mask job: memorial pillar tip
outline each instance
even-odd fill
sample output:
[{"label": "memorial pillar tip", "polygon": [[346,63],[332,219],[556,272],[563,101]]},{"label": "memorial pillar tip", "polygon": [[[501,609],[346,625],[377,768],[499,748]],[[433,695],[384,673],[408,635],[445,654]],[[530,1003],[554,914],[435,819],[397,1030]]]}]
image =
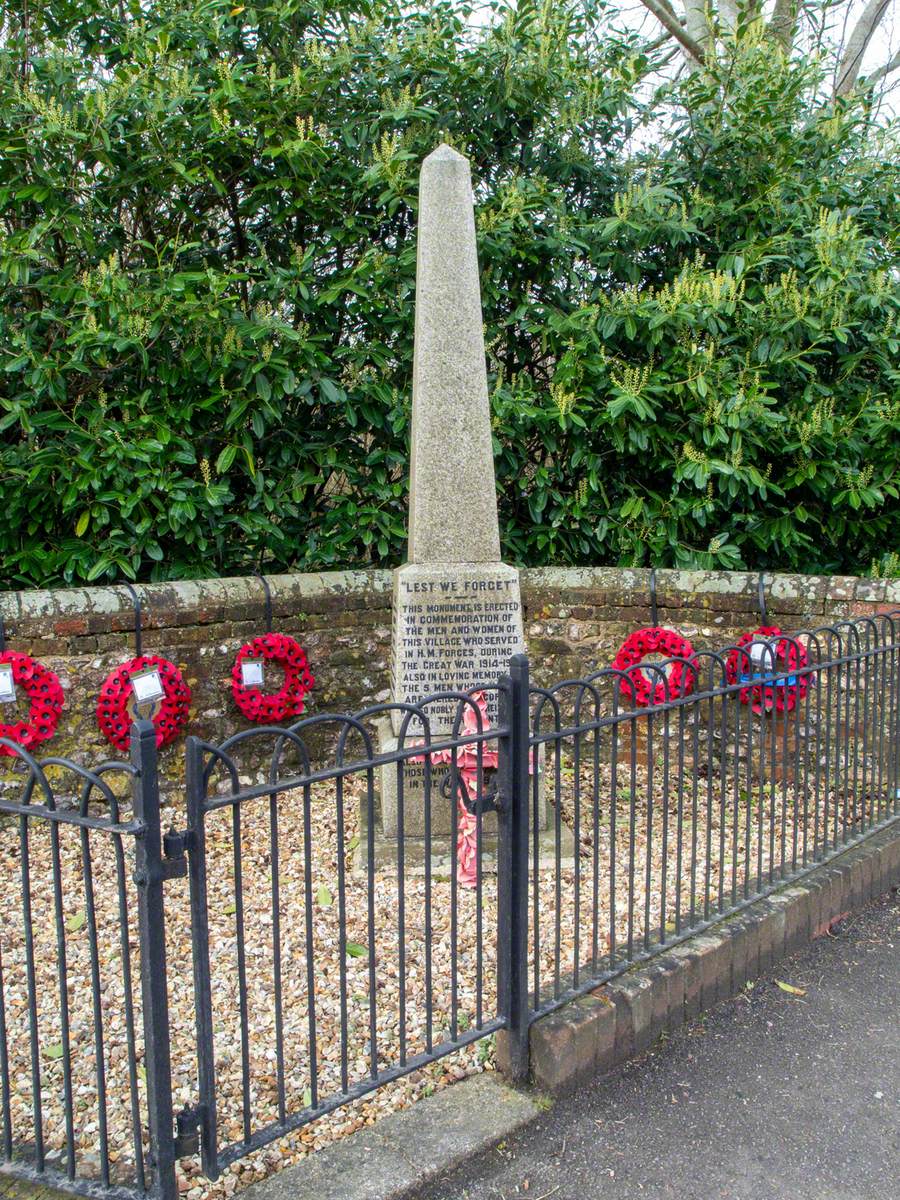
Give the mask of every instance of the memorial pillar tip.
[{"label": "memorial pillar tip", "polygon": [[408,561],[414,563],[500,562],[500,546],[473,200],[469,161],[450,147],[443,144],[425,159],[420,172],[410,477]]}]

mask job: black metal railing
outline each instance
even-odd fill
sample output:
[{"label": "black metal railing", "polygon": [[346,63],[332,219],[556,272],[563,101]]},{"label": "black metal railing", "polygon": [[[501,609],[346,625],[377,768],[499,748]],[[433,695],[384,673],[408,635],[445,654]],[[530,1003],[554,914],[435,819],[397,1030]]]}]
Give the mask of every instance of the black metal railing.
[{"label": "black metal railing", "polygon": [[[203,1165],[212,1176],[235,1159],[503,1027],[506,1021],[497,991],[497,920],[511,900],[484,861],[493,838],[485,832],[489,771],[506,772],[506,692],[495,687],[484,691],[501,713],[499,726],[488,726],[486,715],[468,694],[443,693],[420,706],[380,705],[356,716],[314,716],[291,727],[249,729],[214,747],[190,738],[188,748],[188,826]],[[461,884],[456,835],[461,797],[471,799],[472,852],[469,886]],[[306,739],[331,726],[337,747],[333,763],[314,770]],[[433,733],[428,708],[450,700],[457,710],[452,730]],[[260,744],[269,746],[267,768],[256,780],[242,773],[241,759],[258,764]],[[378,834],[387,797],[393,797],[394,836]],[[262,1086],[251,1065],[270,1047],[271,1067]],[[376,723],[393,720],[388,743],[379,744]],[[229,947],[225,961],[211,947]],[[463,790],[468,770],[472,795]]]},{"label": "black metal railing", "polygon": [[133,730],[131,762],[104,762],[91,771],[60,757],[37,761],[9,739],[0,739],[22,784],[18,800],[0,799],[0,849],[4,862],[5,893],[0,911],[0,1094],[2,1098],[2,1158],[8,1172],[85,1195],[172,1194],[174,1158],[165,1150],[171,1110],[161,889],[149,859],[159,835],[159,803],[155,767],[155,731],[149,722],[140,722]]},{"label": "black metal railing", "polygon": [[[533,1015],[545,1012],[753,901],[897,816],[900,797],[900,612],[844,622],[787,637],[759,638],[767,662],[749,664],[747,647],[697,653],[691,692],[641,709],[628,705],[628,674],[611,669],[530,692],[530,747],[546,756],[546,784],[532,776],[532,833],[530,1002]],[[551,844],[539,841],[540,804],[549,794],[553,821]],[[673,659],[641,668],[665,690]],[[793,649],[803,665],[777,669],[778,643]],[[741,668],[729,679],[729,658]]]},{"label": "black metal railing", "polygon": [[[7,888],[0,914],[0,1152],[7,1171],[91,1196],[177,1196],[177,1159],[199,1153],[207,1176],[344,1105],[456,1053],[467,1071],[502,1030],[505,1068],[517,1079],[528,1074],[528,1026],[537,1017],[726,916],[900,816],[900,611],[763,642],[762,648],[730,647],[679,665],[691,689],[672,695],[672,660],[641,665],[660,702],[636,707],[631,675],[611,669],[544,688],[530,685],[528,660],[514,657],[507,677],[470,693],[444,693],[415,705],[379,705],[355,715],[316,715],[287,728],[247,729],[219,745],[187,740],[186,810],[162,821],[153,726],[146,721],[133,726],[130,763],[103,763],[92,772],[60,759],[36,760],[7,741],[20,794],[0,801],[0,846]],[[335,749],[321,765],[310,750],[326,733]]]}]

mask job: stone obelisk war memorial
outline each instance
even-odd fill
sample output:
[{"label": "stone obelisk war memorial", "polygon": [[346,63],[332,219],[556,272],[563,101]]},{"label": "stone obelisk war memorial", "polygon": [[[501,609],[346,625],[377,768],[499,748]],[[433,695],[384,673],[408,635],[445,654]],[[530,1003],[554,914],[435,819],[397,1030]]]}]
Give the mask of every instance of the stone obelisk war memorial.
[{"label": "stone obelisk war memorial", "polygon": [[[429,694],[447,690],[465,691],[480,683],[494,682],[507,671],[511,655],[525,649],[518,570],[501,562],[496,491],[471,177],[468,159],[444,144],[425,159],[420,173],[408,545],[408,562],[394,572],[392,648],[392,698],[414,704]],[[404,835],[422,837],[424,765],[410,764],[404,770]],[[392,766],[382,774],[382,831],[387,838],[397,836],[397,769]],[[433,736],[450,733],[457,706],[429,705]],[[432,832],[446,836],[452,827],[449,804],[433,804]],[[401,717],[395,713],[393,728],[382,733],[382,748],[392,750]],[[489,718],[497,720],[493,703]]]}]

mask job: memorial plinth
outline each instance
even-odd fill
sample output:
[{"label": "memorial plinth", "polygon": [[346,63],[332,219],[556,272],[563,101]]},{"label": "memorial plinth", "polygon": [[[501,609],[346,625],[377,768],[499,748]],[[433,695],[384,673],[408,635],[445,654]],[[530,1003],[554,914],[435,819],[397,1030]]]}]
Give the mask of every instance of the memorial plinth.
[{"label": "memorial plinth", "polygon": [[[499,678],[507,672],[511,655],[524,649],[518,570],[498,563],[409,564],[397,570],[394,577],[392,660],[393,699],[402,703],[417,704],[426,696],[443,691],[467,691],[480,685],[494,688]],[[424,764],[412,763],[404,768],[404,833],[409,836],[424,835]],[[391,766],[383,771],[382,812],[384,834],[390,837],[397,835],[397,769]],[[428,704],[432,740],[451,732],[459,705],[453,700]],[[439,772],[432,770],[432,831],[439,835],[449,834],[454,823],[450,804],[438,797]],[[487,691],[488,716],[492,724],[498,722],[496,691]],[[421,736],[421,725],[414,721],[405,742]],[[383,750],[395,749],[396,738],[387,733],[382,742]],[[392,735],[398,734],[403,714],[395,710]],[[494,818],[485,819],[485,829],[493,827]]]}]

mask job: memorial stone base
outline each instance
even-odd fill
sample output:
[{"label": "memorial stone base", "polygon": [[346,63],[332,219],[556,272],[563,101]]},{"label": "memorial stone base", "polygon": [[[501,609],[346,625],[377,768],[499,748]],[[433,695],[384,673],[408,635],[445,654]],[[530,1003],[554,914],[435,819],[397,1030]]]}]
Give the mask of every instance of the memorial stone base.
[{"label": "memorial stone base", "polygon": [[[402,767],[403,809],[403,838],[425,838],[425,763],[411,762]],[[433,837],[447,838],[456,828],[456,809],[450,799],[441,793],[441,784],[448,769],[447,763],[434,763],[431,768],[431,833]],[[380,774],[381,828],[385,838],[397,839],[399,831],[398,817],[400,770],[395,762],[382,766]],[[538,755],[539,829],[547,829],[547,811],[542,746]],[[397,749],[397,738],[392,732],[389,722],[385,721],[380,727],[379,754],[391,753]],[[497,815],[491,811],[483,815],[483,835],[494,836],[497,831]],[[493,772],[486,773],[485,784],[491,786]]]},{"label": "memorial stone base", "polygon": [[[423,872],[427,855],[424,822],[424,764],[413,763],[403,767],[403,852],[405,868],[410,873]],[[398,768],[393,762],[381,769],[376,800],[374,851],[376,868],[395,866],[398,860]],[[434,875],[449,874],[452,863],[452,846],[456,837],[456,811],[447,797],[441,795],[440,786],[447,765],[437,764],[432,767],[430,865]],[[538,800],[539,858],[541,865],[554,866],[556,859],[556,836],[547,789],[552,786],[552,774],[548,777],[544,769],[543,745],[538,754]],[[482,868],[489,873],[496,869],[497,847],[497,814],[485,813],[483,818]],[[573,867],[574,839],[569,827],[562,823],[559,849],[561,869]],[[356,851],[354,865],[357,870],[365,871],[367,866],[367,807],[364,802],[361,806],[361,839]],[[397,740],[388,721],[384,721],[380,729],[379,753],[389,753],[396,748]],[[529,855],[534,845],[529,837]],[[529,807],[533,804],[530,792]]]}]

